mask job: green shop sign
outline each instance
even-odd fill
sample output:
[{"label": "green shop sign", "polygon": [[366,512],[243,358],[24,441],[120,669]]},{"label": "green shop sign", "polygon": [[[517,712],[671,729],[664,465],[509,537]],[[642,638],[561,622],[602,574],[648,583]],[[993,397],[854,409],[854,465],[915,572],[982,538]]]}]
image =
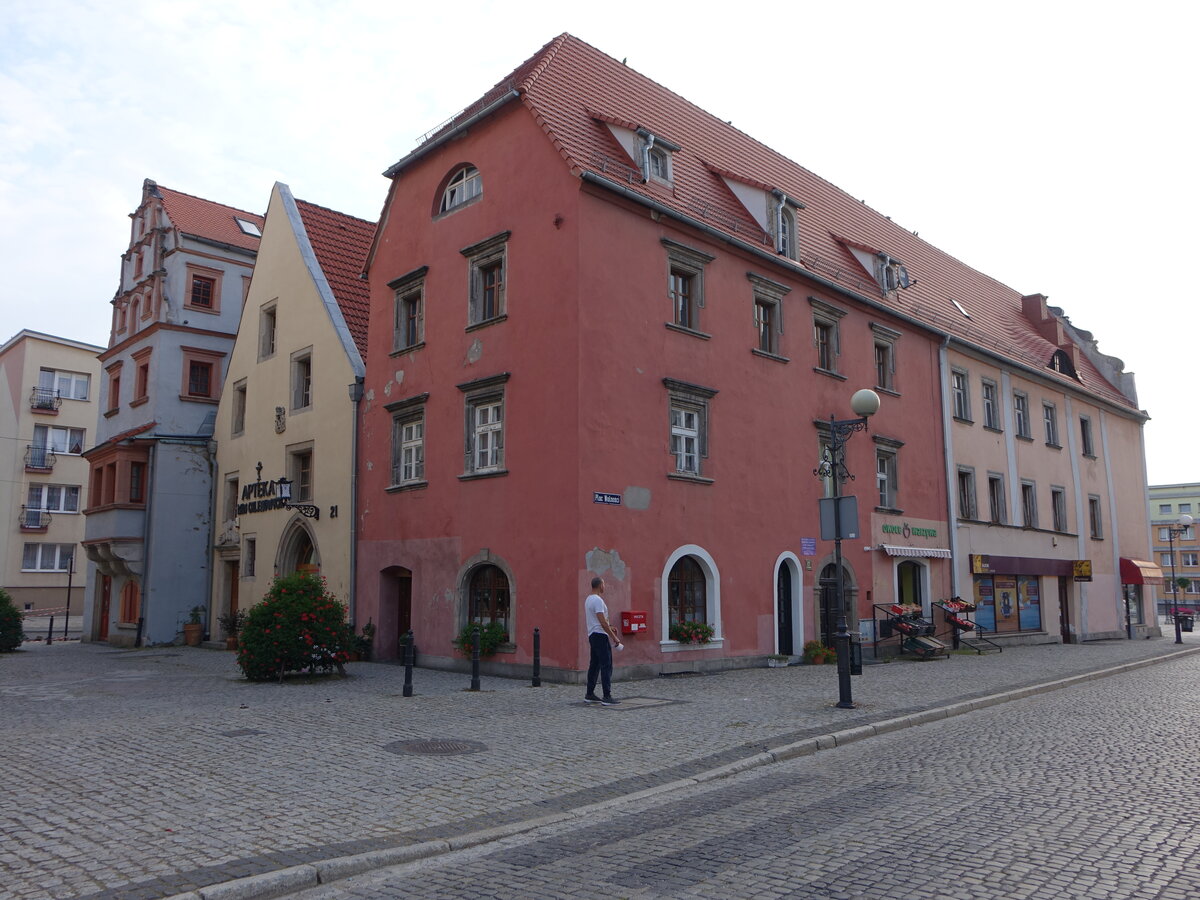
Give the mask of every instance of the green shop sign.
[{"label": "green shop sign", "polygon": [[882,532],[886,535],[890,534],[897,535],[901,535],[906,538],[911,536],[931,538],[937,538],[937,533],[936,529],[921,527],[916,527],[910,526],[907,522],[901,525],[891,524],[886,524],[882,525]]}]

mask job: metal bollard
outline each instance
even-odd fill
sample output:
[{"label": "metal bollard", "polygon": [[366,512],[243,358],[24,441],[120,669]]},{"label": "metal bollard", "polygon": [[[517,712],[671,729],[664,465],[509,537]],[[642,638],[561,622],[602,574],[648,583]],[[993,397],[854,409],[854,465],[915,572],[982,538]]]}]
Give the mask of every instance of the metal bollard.
[{"label": "metal bollard", "polygon": [[472,655],[471,659],[472,673],[470,691],[480,691],[481,687],[480,678],[480,629],[477,624],[472,631],[473,638],[472,643]]},{"label": "metal bollard", "polygon": [[541,687],[540,668],[540,628],[535,628],[533,634],[533,658],[532,687]]},{"label": "metal bollard", "polygon": [[403,697],[409,697],[413,696],[413,685],[412,681],[414,660],[414,654],[413,633],[411,629],[406,633],[404,656],[405,674],[404,678]]},{"label": "metal bollard", "polygon": [[54,622],[54,615],[51,615],[50,618],[48,632],[45,641],[47,645],[51,644],[53,640]]}]

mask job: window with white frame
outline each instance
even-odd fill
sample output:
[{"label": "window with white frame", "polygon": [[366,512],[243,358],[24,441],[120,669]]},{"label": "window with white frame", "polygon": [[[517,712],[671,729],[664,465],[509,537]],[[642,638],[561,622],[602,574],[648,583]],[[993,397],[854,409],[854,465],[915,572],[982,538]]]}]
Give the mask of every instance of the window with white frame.
[{"label": "window with white frame", "polygon": [[1043,402],[1043,415],[1045,430],[1045,442],[1048,446],[1055,447],[1060,447],[1057,420],[1057,411],[1055,405],[1047,402]]},{"label": "window with white frame", "polygon": [[65,371],[46,368],[42,368],[39,372],[38,388],[43,392],[51,391],[56,392],[59,398],[85,401],[89,398],[90,382],[90,374]]},{"label": "window with white frame", "polygon": [[641,165],[643,182],[653,181],[668,185],[673,181],[673,153],[680,151],[680,146],[644,129],[639,129],[636,134],[640,139],[640,150],[642,154]]},{"label": "window with white frame", "polygon": [[482,195],[482,182],[481,175],[478,169],[472,165],[464,165],[455,170],[450,177],[443,190],[439,206],[439,214],[450,212],[475,200]]},{"label": "window with white frame", "polygon": [[779,255],[792,260],[797,259],[798,248],[796,217],[790,205],[786,203],[780,203],[781,208],[779,212],[779,222],[776,248]]},{"label": "window with white frame", "polygon": [[291,354],[291,411],[297,411],[309,409],[313,402],[312,390],[313,380],[313,371],[312,346]]},{"label": "window with white frame", "polygon": [[469,268],[468,329],[506,319],[507,309],[507,242],[511,233],[505,231],[463,249],[459,252],[467,259]]},{"label": "window with white frame", "polygon": [[998,399],[998,388],[996,383],[988,379],[981,379],[983,417],[983,424],[985,428],[997,431],[1001,430]]},{"label": "window with white frame", "polygon": [[75,513],[79,511],[80,486],[76,485],[42,484],[30,484],[28,488],[26,505],[28,509],[39,510],[51,512]]},{"label": "window with white frame", "polygon": [[260,310],[259,323],[259,359],[265,359],[274,355],[276,349],[277,331],[277,305],[273,302]]},{"label": "window with white frame", "polygon": [[1090,536],[1094,539],[1103,539],[1103,525],[1101,500],[1099,496],[1095,495],[1089,495],[1088,502],[1090,530]]},{"label": "window with white frame", "polygon": [[664,238],[660,240],[666,252],[668,267],[668,296],[671,306],[671,319],[667,322],[668,326],[700,336],[708,337],[701,329],[701,311],[705,305],[704,268],[716,257]]},{"label": "window with white frame", "polygon": [[904,442],[876,435],[874,440],[876,447],[876,477],[878,497],[878,508],[893,511],[899,511],[898,452]]},{"label": "window with white frame", "polygon": [[896,375],[896,344],[902,334],[872,321],[871,328],[873,335],[874,359],[874,369],[877,388],[890,391],[896,391],[895,379]]},{"label": "window with white frame", "polygon": [[1004,476],[998,473],[988,473],[989,521],[995,524],[1007,524],[1007,508],[1004,485]]},{"label": "window with white frame", "polygon": [[1193,551],[1181,551],[1180,556],[1180,565],[1187,567],[1195,567],[1200,565],[1200,553]]},{"label": "window with white frame", "polygon": [[424,294],[425,276],[429,267],[423,266],[418,269],[390,282],[388,286],[393,290],[393,353],[416,349],[424,343]]},{"label": "window with white frame", "polygon": [[464,395],[465,426],[464,431],[464,471],[460,478],[502,475],[506,473],[505,440],[505,421],[506,417],[505,386],[510,376],[507,372],[502,374],[457,385]]},{"label": "window with white frame", "polygon": [[1172,557],[1170,552],[1162,552],[1160,555],[1160,566],[1165,569],[1170,567],[1172,564]]},{"label": "window with white frame", "polygon": [[815,369],[820,372],[834,374],[838,374],[838,360],[840,356],[840,320],[846,315],[846,311],[811,296],[809,301],[812,308],[813,320],[813,342],[816,353]]},{"label": "window with white frame", "polygon": [[74,544],[41,543],[33,542],[24,544],[22,562],[22,571],[49,572],[64,572],[70,569],[75,548]]},{"label": "window with white frame", "polygon": [[313,446],[311,442],[299,445],[287,447],[288,475],[292,483],[291,490],[291,498],[293,502],[302,503],[311,503],[314,496],[314,455]]},{"label": "window with white frame", "polygon": [[1036,492],[1036,483],[1031,481],[1021,481],[1022,523],[1025,528],[1038,528],[1038,514]]},{"label": "window with white frame", "polygon": [[418,396],[388,404],[386,408],[392,415],[391,487],[419,487],[425,485],[425,411],[428,392]]},{"label": "window with white frame", "polygon": [[712,481],[705,477],[704,460],[708,457],[709,434],[709,405],[717,390],[668,378],[664,378],[663,383],[668,393],[669,429],[669,450],[673,460],[673,470],[668,476],[697,480]]},{"label": "window with white frame", "polygon": [[1082,455],[1088,458],[1095,458],[1095,453],[1091,419],[1086,416],[1080,416],[1081,445]]},{"label": "window with white frame", "polygon": [[975,477],[974,469],[960,466],[957,472],[958,498],[958,509],[960,518],[973,520],[977,518],[977,503]]},{"label": "window with white frame", "polygon": [[1031,439],[1031,425],[1029,415],[1029,403],[1027,394],[1014,390],[1013,395],[1014,412],[1016,435],[1021,438]]},{"label": "window with white frame", "polygon": [[1053,522],[1053,530],[1057,532],[1065,532],[1068,530],[1067,523],[1067,517],[1066,494],[1065,488],[1056,486],[1052,486],[1051,491]]},{"label": "window with white frame", "polygon": [[713,627],[715,633],[712,642],[704,646],[716,648],[722,645],[721,609],[720,596],[721,592],[720,575],[713,557],[699,545],[690,544],[679,547],[666,558],[660,577],[660,611],[662,650],[669,652],[692,648],[696,645],[679,642],[671,636],[672,627],[687,622],[703,622]]},{"label": "window with white frame", "polygon": [[[1194,539],[1194,535],[1193,526],[1189,526],[1181,531],[1175,531],[1175,540],[1180,540],[1189,541]],[[1170,538],[1171,527],[1161,527],[1158,533],[1160,542],[1168,542]]]},{"label": "window with white frame", "polygon": [[34,425],[34,447],[40,449],[48,449],[56,453],[76,455],[81,454],[85,446],[86,435],[84,429],[80,428],[40,425]]},{"label": "window with white frame", "polygon": [[951,372],[951,392],[954,418],[960,421],[967,422],[971,421],[969,382],[969,376],[965,370],[956,369]]},{"label": "window with white frame", "polygon": [[780,358],[781,351],[780,347],[783,331],[783,297],[790,291],[789,287],[751,273],[746,273],[753,287],[755,329],[756,333],[756,345],[754,349],[761,353]]}]

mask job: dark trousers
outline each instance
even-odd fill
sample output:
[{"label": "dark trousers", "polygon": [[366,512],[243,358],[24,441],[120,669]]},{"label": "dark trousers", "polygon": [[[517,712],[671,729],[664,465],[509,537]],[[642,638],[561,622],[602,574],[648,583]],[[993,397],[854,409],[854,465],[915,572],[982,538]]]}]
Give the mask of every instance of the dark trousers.
[{"label": "dark trousers", "polygon": [[604,698],[611,695],[612,653],[610,642],[608,636],[602,633],[593,633],[589,635],[590,655],[590,661],[587,679],[587,693],[590,697],[594,693],[598,675],[600,680]]}]

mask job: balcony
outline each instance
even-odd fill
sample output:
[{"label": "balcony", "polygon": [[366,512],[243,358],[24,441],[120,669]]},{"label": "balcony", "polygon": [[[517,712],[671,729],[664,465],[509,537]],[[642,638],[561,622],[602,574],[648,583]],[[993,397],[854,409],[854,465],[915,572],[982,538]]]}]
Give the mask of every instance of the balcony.
[{"label": "balcony", "polygon": [[62,402],[59,392],[53,389],[34,387],[30,396],[30,407],[34,412],[57,415]]},{"label": "balcony", "polygon": [[28,445],[25,457],[25,471],[30,472],[46,473],[52,471],[57,460],[57,454],[49,447],[33,445]]},{"label": "balcony", "polygon": [[20,510],[19,523],[21,532],[46,532],[53,517],[48,511],[38,508],[31,508],[23,505]]}]

